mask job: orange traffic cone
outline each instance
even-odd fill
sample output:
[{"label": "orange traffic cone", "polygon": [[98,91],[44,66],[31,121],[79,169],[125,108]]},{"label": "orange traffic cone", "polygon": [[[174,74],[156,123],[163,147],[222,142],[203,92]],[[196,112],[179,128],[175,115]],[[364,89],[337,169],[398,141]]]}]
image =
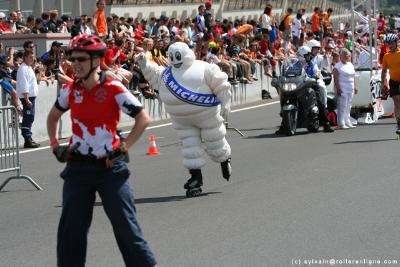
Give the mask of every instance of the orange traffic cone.
[{"label": "orange traffic cone", "polygon": [[159,153],[159,151],[156,145],[156,136],[153,134],[151,134],[148,139],[149,142],[149,146],[147,151],[147,155],[152,155],[150,156],[158,155]]}]

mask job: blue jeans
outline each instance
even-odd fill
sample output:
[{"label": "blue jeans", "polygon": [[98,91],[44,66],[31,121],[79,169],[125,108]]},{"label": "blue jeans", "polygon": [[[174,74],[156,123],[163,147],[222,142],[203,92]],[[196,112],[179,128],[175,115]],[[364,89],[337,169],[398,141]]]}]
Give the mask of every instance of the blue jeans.
[{"label": "blue jeans", "polygon": [[111,222],[116,240],[123,257],[126,266],[153,267],[156,263],[154,255],[144,238],[140,227],[136,218],[136,210],[134,204],[134,197],[133,190],[127,181],[130,173],[125,162],[119,161],[111,168],[106,168],[103,166],[93,164],[78,162],[69,162],[60,175],[64,179],[62,211],[58,230],[57,251],[58,267],[80,267],[85,265],[87,244],[88,231],[91,223],[95,201],[95,194],[97,191],[101,199],[105,212]]},{"label": "blue jeans", "polygon": [[35,115],[35,97],[29,97],[30,102],[33,104],[29,108],[24,98],[20,98],[20,100],[23,106],[23,116],[21,126],[21,133],[26,142],[27,141],[32,140],[32,134],[31,130]]},{"label": "blue jeans", "polygon": [[0,79],[0,84],[3,90],[5,90],[8,94],[12,94],[11,93],[14,89],[14,88],[10,82],[8,81],[10,80],[4,79]]}]

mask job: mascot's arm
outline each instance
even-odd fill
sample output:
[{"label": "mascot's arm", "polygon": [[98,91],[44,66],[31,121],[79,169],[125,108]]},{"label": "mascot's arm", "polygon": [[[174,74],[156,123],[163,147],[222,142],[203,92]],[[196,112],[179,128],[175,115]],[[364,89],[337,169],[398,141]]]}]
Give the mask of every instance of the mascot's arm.
[{"label": "mascot's arm", "polygon": [[161,76],[165,68],[164,66],[160,66],[157,64],[148,60],[144,54],[140,54],[137,59],[138,64],[142,72],[144,77],[149,83],[153,88],[158,89],[161,85],[162,81]]},{"label": "mascot's arm", "polygon": [[219,67],[214,64],[209,64],[205,72],[205,80],[207,84],[211,90],[217,97],[221,102],[222,113],[229,112],[230,108],[231,96],[231,85],[228,81],[228,77],[226,73],[221,71]]}]

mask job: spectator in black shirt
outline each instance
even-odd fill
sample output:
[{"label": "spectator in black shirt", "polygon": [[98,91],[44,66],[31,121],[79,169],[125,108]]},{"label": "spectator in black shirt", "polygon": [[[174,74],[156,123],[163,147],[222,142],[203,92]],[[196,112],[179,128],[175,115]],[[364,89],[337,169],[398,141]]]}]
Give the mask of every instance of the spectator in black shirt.
[{"label": "spectator in black shirt", "polygon": [[213,21],[213,17],[211,7],[212,6],[211,2],[206,2],[205,5],[205,11],[204,15],[205,25],[206,28],[208,33],[211,32],[212,28]]},{"label": "spectator in black shirt", "polygon": [[32,30],[32,33],[38,34],[41,33],[48,33],[48,29],[46,25],[43,23],[43,19],[41,18],[36,18],[35,23],[35,25]]},{"label": "spectator in black shirt", "polygon": [[57,33],[58,31],[59,26],[58,19],[58,11],[56,10],[52,10],[50,13],[50,19],[47,23],[46,25],[47,27],[49,32]]},{"label": "spectator in black shirt", "polygon": [[23,53],[22,51],[18,51],[16,52],[15,52],[13,60],[14,67],[11,73],[11,76],[14,81],[18,80],[17,79],[17,72],[20,65],[22,64],[23,60]]},{"label": "spectator in black shirt", "polygon": [[81,29],[82,21],[80,17],[76,17],[74,21],[74,23],[71,28],[71,37],[74,37],[80,34]]},{"label": "spectator in black shirt", "polygon": [[32,15],[31,15],[27,17],[26,22],[26,32],[28,33],[32,33],[33,30],[35,26],[35,17]]}]

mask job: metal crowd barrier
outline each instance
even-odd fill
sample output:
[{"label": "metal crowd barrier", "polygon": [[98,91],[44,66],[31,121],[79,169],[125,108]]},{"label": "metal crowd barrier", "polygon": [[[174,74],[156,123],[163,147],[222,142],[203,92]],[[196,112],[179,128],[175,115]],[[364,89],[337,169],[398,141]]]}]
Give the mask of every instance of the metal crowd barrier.
[{"label": "metal crowd barrier", "polygon": [[4,188],[7,183],[14,179],[22,179],[27,180],[35,187],[39,190],[43,190],[31,177],[21,174],[21,169],[19,149],[19,142],[18,138],[19,132],[19,121],[17,112],[15,108],[11,106],[0,107],[0,173],[13,173],[14,175],[10,177],[0,185],[0,191]]}]

